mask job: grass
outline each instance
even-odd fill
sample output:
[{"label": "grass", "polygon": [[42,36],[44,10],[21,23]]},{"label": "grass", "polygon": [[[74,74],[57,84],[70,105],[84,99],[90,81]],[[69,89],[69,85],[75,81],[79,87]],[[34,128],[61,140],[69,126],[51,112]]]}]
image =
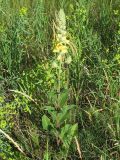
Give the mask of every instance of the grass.
[{"label": "grass", "polygon": [[[117,0],[91,0],[83,0],[79,1],[75,0],[57,0],[35,0],[31,2],[30,0],[13,1],[13,0],[4,1],[0,1],[0,131],[0,158],[4,160],[37,160],[41,159],[48,160],[53,159],[57,160],[68,159],[75,160],[79,159],[88,160],[120,160],[120,67],[120,2]],[[63,9],[62,18],[59,18],[58,14],[60,9]],[[22,149],[23,153],[15,147],[14,143]],[[12,139],[12,142],[6,139],[5,134]],[[62,40],[56,38],[62,35]],[[60,42],[62,50],[58,48]],[[62,52],[66,52],[65,56]],[[56,48],[56,53],[53,53]]]}]

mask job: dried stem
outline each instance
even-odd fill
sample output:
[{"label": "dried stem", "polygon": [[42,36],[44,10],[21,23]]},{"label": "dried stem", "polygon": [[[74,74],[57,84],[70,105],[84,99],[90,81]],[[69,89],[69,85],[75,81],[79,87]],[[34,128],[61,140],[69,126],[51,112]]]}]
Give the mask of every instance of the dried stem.
[{"label": "dried stem", "polygon": [[82,155],[79,143],[76,136],[75,135],[75,140],[77,148],[77,152],[78,150],[80,160],[82,160]]},{"label": "dried stem", "polygon": [[22,147],[20,147],[18,143],[13,140],[13,138],[12,138],[6,133],[2,130],[0,128],[0,133],[2,134],[14,145],[18,150],[19,151],[23,154],[25,155],[24,151],[23,151]]}]

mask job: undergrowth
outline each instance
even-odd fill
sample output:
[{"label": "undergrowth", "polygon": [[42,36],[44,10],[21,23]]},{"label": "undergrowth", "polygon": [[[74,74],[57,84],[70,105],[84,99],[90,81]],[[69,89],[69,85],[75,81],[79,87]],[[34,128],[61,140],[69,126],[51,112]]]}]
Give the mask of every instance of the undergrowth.
[{"label": "undergrowth", "polygon": [[28,0],[4,0],[0,0],[0,159],[5,160],[42,160],[57,160],[68,159],[75,160],[79,159],[88,160],[120,160],[120,4],[119,0],[69,0],[36,0],[32,1]]}]

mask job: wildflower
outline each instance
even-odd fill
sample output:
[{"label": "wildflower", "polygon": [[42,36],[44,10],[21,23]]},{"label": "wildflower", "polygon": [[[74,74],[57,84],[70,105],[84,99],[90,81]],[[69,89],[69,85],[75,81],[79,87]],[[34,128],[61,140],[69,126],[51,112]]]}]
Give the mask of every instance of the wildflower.
[{"label": "wildflower", "polygon": [[63,36],[62,34],[57,34],[56,38],[58,42],[60,42],[65,44],[69,44],[69,40],[65,37],[67,36]]},{"label": "wildflower", "polygon": [[[67,57],[65,54],[69,52],[68,51],[68,50],[70,46],[70,43],[68,39],[67,38],[66,23],[66,19],[65,14],[63,9],[60,9],[60,10],[56,16],[56,33],[55,38],[56,44],[53,50],[54,53],[58,53],[57,57],[57,61],[62,62],[64,61],[65,63],[70,64],[72,60],[71,56],[70,56],[67,54]],[[56,66],[55,63],[54,65]]]},{"label": "wildflower", "polygon": [[58,24],[58,28],[61,30],[65,30],[66,32],[66,19],[65,14],[63,9],[60,9],[60,10],[57,16],[57,20],[56,18]]},{"label": "wildflower", "polygon": [[60,43],[58,43],[55,47],[53,51],[55,53],[67,53],[68,51],[68,50],[67,46],[64,45]]},{"label": "wildflower", "polygon": [[20,15],[23,16],[27,14],[27,10],[29,10],[25,7],[22,7],[20,10]]}]

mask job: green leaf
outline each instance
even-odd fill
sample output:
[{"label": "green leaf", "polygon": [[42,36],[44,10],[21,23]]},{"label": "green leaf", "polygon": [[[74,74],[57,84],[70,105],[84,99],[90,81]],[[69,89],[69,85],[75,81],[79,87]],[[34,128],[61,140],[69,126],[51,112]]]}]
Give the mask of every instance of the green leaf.
[{"label": "green leaf", "polygon": [[64,112],[66,112],[76,107],[76,105],[66,105],[64,106],[60,109]]},{"label": "green leaf", "polygon": [[50,119],[45,115],[43,115],[42,120],[42,125],[44,130],[48,130],[48,128],[51,124]]},{"label": "green leaf", "polygon": [[58,115],[60,125],[61,124],[63,123],[67,120],[69,120],[70,112],[70,110],[74,108],[76,106],[74,105],[66,105],[68,106],[63,106],[61,109],[61,111]]},{"label": "green leaf", "polygon": [[34,130],[31,134],[31,138],[33,142],[34,142],[36,146],[39,146],[39,136]]},{"label": "green leaf", "polygon": [[48,97],[51,102],[53,103],[57,101],[57,95],[55,91],[53,89],[52,91],[48,93]]},{"label": "green leaf", "polygon": [[45,107],[41,107],[45,110],[50,111],[54,111],[56,109],[54,107],[50,106],[43,106]]},{"label": "green leaf", "polygon": [[61,92],[60,99],[60,106],[62,107],[67,103],[68,95],[68,91],[66,89],[62,94]]},{"label": "green leaf", "polygon": [[51,115],[53,123],[54,121],[55,123],[58,117],[56,116],[58,116],[57,111],[49,111],[47,112]]},{"label": "green leaf", "polygon": [[69,136],[70,132],[69,133],[71,125],[70,124],[66,124],[65,126],[61,128],[61,131],[60,136],[63,142],[67,136],[68,134]]},{"label": "green leaf", "polygon": [[69,114],[69,112],[62,112],[58,114],[57,117],[59,118],[57,118],[59,121],[60,125],[66,121],[64,120],[68,120]]},{"label": "green leaf", "polygon": [[70,133],[72,137],[76,135],[75,134],[78,128],[78,124],[77,123],[71,126],[71,132]]},{"label": "green leaf", "polygon": [[62,126],[61,131],[60,135],[63,140],[64,140],[64,138],[70,137],[74,137],[78,128],[78,124],[77,123],[75,124],[71,125],[73,124],[66,124],[63,128]]}]

